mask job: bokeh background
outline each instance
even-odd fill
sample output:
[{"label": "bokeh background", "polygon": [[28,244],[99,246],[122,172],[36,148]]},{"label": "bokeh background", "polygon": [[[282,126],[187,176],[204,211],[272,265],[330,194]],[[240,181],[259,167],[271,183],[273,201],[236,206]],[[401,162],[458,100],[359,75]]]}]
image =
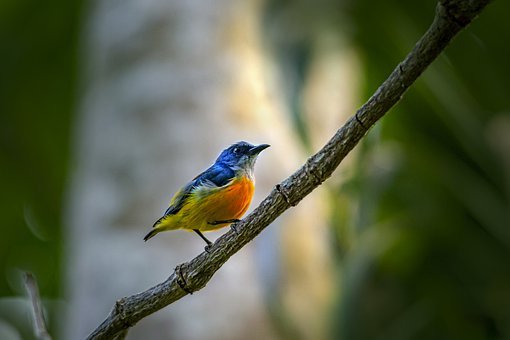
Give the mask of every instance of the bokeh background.
[{"label": "bokeh background", "polygon": [[[162,235],[144,245],[142,238],[178,187],[210,164],[222,148],[240,139],[273,145],[261,155],[256,170],[258,185],[254,205],[322,145],[371,94],[412,47],[433,19],[435,1],[304,0],[136,1],[51,1],[3,0],[0,5],[0,339],[34,339],[20,272],[34,271],[39,283],[51,334],[58,339],[83,339],[107,314],[117,298],[138,292],[165,279],[174,267],[202,251],[203,242],[194,235],[179,231]],[[225,265],[204,289],[141,321],[130,332],[127,339],[510,339],[510,49],[509,2],[495,0],[469,28],[462,32],[324,185],[287,213]]]}]

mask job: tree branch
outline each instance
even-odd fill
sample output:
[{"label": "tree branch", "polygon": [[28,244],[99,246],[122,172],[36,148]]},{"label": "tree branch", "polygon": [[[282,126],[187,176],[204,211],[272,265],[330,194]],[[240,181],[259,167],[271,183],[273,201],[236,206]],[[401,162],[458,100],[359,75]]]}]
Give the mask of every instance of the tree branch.
[{"label": "tree branch", "polygon": [[40,298],[37,282],[35,278],[32,273],[24,272],[24,282],[26,290],[32,306],[32,316],[34,324],[34,333],[37,339],[42,340],[51,340],[51,337],[48,332],[46,326],[44,319],[43,310]]},{"label": "tree branch", "polygon": [[430,27],[407,56],[395,69],[365,104],[336,133],[321,150],[309,158],[304,165],[275,188],[252,213],[236,225],[237,232],[230,231],[223,235],[210,247],[209,252],[204,252],[188,262],[177,266],[169,278],[165,281],[143,292],[118,300],[109,316],[89,335],[88,339],[111,339],[120,332],[124,331],[146,316],[157,311],[187,295],[202,289],[215,273],[227,260],[255,237],[288,208],[296,205],[307,195],[329,177],[348,153],[354,148],[370,127],[376,123],[390,108],[396,104],[408,88],[444,49],[454,36],[474,19],[491,0],[439,0],[436,9],[435,17]]}]

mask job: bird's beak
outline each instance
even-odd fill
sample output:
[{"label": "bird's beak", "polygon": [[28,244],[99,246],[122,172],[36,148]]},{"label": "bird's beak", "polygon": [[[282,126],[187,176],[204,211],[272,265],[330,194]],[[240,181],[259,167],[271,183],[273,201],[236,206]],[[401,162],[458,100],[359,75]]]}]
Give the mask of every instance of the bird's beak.
[{"label": "bird's beak", "polygon": [[252,156],[259,154],[262,151],[270,146],[271,145],[265,144],[260,144],[262,145],[255,146],[249,150],[249,154]]}]

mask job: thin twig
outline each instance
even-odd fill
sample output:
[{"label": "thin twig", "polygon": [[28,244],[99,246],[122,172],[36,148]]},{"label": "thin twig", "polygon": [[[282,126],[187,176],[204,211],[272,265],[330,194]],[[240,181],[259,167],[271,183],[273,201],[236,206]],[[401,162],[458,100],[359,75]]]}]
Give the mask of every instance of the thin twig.
[{"label": "thin twig", "polygon": [[24,282],[27,293],[29,298],[31,302],[32,310],[32,317],[34,325],[34,333],[37,339],[42,340],[51,340],[51,337],[48,332],[45,324],[43,310],[40,298],[37,282],[33,274],[25,271],[24,276]]},{"label": "thin twig", "polygon": [[396,104],[405,92],[444,49],[455,35],[466,26],[480,13],[491,0],[439,0],[434,20],[429,28],[405,59],[400,63],[366,103],[359,109],[319,152],[309,158],[305,164],[288,178],[277,186],[250,215],[236,225],[237,232],[229,231],[219,238],[209,249],[188,262],[177,266],[175,272],[165,281],[143,292],[118,300],[109,316],[89,335],[88,339],[111,339],[119,333],[127,329],[146,316],[155,312],[189,294],[203,288],[218,269],[233,255],[254,238],[273,221],[287,209],[297,204],[307,195],[331,175],[345,157],[357,144],[369,129],[373,125]]}]

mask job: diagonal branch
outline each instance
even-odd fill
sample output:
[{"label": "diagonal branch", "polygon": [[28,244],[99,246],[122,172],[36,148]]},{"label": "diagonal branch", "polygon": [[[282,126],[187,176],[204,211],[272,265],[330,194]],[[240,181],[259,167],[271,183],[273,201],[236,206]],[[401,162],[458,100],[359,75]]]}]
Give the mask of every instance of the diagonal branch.
[{"label": "diagonal branch", "polygon": [[407,56],[393,71],[367,102],[345,123],[319,152],[309,158],[304,165],[275,188],[252,213],[236,225],[237,232],[230,231],[223,235],[210,247],[209,252],[204,252],[188,262],[177,266],[171,276],[165,281],[143,292],[118,300],[109,316],[89,335],[88,339],[111,339],[119,333],[124,331],[146,316],[155,312],[191,293],[202,289],[220,267],[233,255],[254,238],[273,221],[287,209],[298,204],[301,200],[330,176],[344,158],[357,144],[366,133],[390,108],[394,106],[418,77],[444,49],[454,36],[474,19],[491,0],[439,0],[436,9],[435,17],[430,27]]}]

